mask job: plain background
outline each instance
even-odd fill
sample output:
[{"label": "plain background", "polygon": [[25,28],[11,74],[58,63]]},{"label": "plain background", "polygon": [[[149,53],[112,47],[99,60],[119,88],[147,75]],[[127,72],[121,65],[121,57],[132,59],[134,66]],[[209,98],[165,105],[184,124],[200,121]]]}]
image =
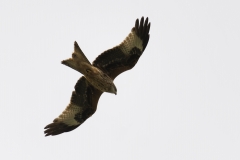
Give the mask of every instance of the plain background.
[{"label": "plain background", "polygon": [[[240,27],[239,1],[207,0],[180,0],[158,1],[154,0],[142,1],[131,1],[127,0],[115,1],[58,1],[8,1],[0,0],[0,70],[1,74],[0,83],[0,120],[1,124],[0,135],[0,159],[43,160],[54,159],[58,160],[77,159],[91,160],[95,159],[108,160],[138,159],[191,160],[240,160],[240,65],[239,61]],[[70,57],[73,50],[73,43],[75,39],[91,62],[101,53],[121,43],[130,32],[135,23],[135,19],[148,16],[151,23],[150,40],[147,48],[135,67],[131,70],[119,76],[115,81],[118,91],[118,95],[105,93],[101,96],[96,113],[77,129],[71,132],[52,137],[44,137],[44,127],[60,114],[65,108],[69,102],[74,86],[81,74],[61,64],[61,61]]]}]

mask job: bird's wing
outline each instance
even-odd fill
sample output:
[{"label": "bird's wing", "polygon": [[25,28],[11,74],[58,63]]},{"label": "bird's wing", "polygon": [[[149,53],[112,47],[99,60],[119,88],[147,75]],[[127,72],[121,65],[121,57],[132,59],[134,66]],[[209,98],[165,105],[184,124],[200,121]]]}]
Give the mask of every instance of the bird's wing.
[{"label": "bird's wing", "polygon": [[138,18],[135,23],[135,27],[132,28],[131,32],[120,45],[106,51],[101,54],[94,60],[93,65],[94,66],[99,68],[105,72],[113,79],[123,72],[130,69],[134,67],[140,57],[145,49],[147,45],[149,38],[150,23],[148,23],[148,18],[144,19],[142,16],[140,24]]},{"label": "bird's wing", "polygon": [[48,125],[43,129],[47,129],[44,132],[46,137],[47,136],[52,135],[57,135],[66,132],[68,132],[76,128],[92,115],[95,113],[97,106],[98,101],[100,96],[101,96],[102,92],[96,89],[92,86],[89,83],[85,78],[86,77],[81,77],[78,81],[75,86],[75,91],[72,92],[72,96],[70,102],[70,103],[58,118],[54,119],[53,123],[52,123]]}]

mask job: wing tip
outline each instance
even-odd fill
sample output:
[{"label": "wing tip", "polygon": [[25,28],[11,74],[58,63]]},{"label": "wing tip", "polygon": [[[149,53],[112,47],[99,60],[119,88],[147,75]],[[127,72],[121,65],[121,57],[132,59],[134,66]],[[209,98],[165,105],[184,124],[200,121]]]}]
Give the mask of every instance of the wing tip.
[{"label": "wing tip", "polygon": [[74,125],[70,126],[62,122],[60,122],[56,121],[56,122],[51,123],[44,128],[45,129],[47,130],[44,131],[45,137],[49,136],[53,136],[61,134],[65,132],[68,132],[73,130],[79,126],[81,124],[77,125]]},{"label": "wing tip", "polygon": [[150,35],[149,34],[151,23],[150,24],[149,19],[147,16],[144,21],[144,16],[142,16],[139,23],[139,19],[136,19],[135,26],[132,30],[134,32],[135,32],[138,37],[141,38],[142,42],[143,40],[143,51],[144,51],[146,47],[149,40]]},{"label": "wing tip", "polygon": [[146,34],[148,34],[150,29],[150,24],[149,19],[147,16],[144,21],[144,16],[142,16],[140,20],[140,21],[139,23],[139,19],[136,19],[135,23],[135,27],[134,27],[137,33],[137,34],[141,34],[142,32]]}]

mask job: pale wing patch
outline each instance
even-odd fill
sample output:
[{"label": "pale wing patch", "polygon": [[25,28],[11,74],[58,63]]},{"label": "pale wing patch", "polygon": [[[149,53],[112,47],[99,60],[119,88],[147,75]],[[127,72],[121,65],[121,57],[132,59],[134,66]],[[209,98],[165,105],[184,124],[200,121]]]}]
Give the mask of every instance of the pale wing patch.
[{"label": "pale wing patch", "polygon": [[80,112],[81,112],[81,108],[78,106],[73,104],[69,104],[67,107],[58,118],[57,118],[53,121],[62,122],[70,126],[74,125],[78,125],[80,124],[79,122],[75,120],[75,115]]},{"label": "pale wing patch", "polygon": [[126,38],[119,46],[119,47],[122,51],[125,54],[129,54],[131,50],[135,47],[136,47],[142,51],[143,49],[142,40],[138,37],[134,31],[132,31]]}]

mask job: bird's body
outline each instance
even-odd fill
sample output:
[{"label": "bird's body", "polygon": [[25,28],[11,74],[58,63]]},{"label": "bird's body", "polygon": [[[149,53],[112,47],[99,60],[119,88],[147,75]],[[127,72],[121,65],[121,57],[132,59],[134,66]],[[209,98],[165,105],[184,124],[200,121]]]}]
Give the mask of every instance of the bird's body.
[{"label": "bird's body", "polygon": [[84,75],[86,79],[87,79],[89,83],[93,85],[94,87],[103,92],[107,92],[117,94],[117,90],[114,83],[113,84],[113,80],[106,74],[99,69],[96,68],[96,67],[92,67],[94,68],[98,71],[96,71],[96,76],[94,76]]},{"label": "bird's body", "polygon": [[88,60],[76,42],[74,44],[74,51],[72,55],[72,58],[62,61],[62,63],[78,71],[84,75],[78,81],[75,86],[75,91],[72,92],[70,103],[67,107],[58,118],[57,118],[50,124],[45,127],[45,132],[46,136],[52,135],[56,135],[73,130],[83,123],[83,122],[93,114],[94,114],[97,108],[97,104],[100,97],[103,92],[107,92],[116,94],[117,90],[113,81],[118,75],[125,71],[129,70],[134,67],[140,57],[145,49],[147,45],[149,38],[150,23],[148,23],[148,17],[144,22],[144,18],[142,16],[140,24],[138,18],[136,21],[135,26],[125,40],[119,45],[115,47],[104,52],[98,56],[92,64]]},{"label": "bird's body", "polygon": [[90,63],[84,54],[81,50],[77,42],[74,42],[74,51],[72,55],[72,58],[65,60],[62,61],[62,64],[66,65],[78,71],[83,74],[90,84],[92,85],[99,90],[103,92],[108,92],[116,94],[117,92],[117,91],[112,79],[100,69],[90,64]]}]

